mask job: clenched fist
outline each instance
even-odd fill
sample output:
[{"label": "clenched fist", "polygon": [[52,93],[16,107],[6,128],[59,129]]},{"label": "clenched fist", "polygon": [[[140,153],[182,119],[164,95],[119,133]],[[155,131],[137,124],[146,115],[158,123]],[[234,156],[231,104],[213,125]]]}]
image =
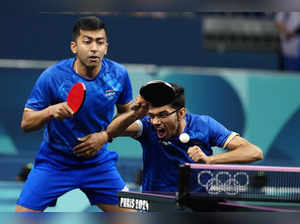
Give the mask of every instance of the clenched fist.
[{"label": "clenched fist", "polygon": [[139,96],[137,96],[134,100],[130,108],[131,108],[131,110],[135,111],[135,116],[136,114],[137,118],[142,118],[147,115],[149,108],[149,104],[143,97]]},{"label": "clenched fist", "polygon": [[196,162],[202,163],[209,164],[210,160],[210,157],[205,154],[201,149],[201,148],[197,146],[193,146],[189,148],[187,152],[188,154],[191,158],[193,160]]}]

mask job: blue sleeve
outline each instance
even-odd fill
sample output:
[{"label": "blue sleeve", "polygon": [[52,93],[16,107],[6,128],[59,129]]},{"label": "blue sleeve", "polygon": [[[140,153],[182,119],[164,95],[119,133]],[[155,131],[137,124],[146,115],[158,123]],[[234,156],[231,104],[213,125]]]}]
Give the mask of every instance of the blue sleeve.
[{"label": "blue sleeve", "polygon": [[51,90],[49,84],[49,77],[46,71],[39,76],[39,77],[34,86],[30,95],[29,96],[25,105],[25,108],[29,108],[37,111],[41,110],[47,107],[51,104],[51,95],[52,97]]},{"label": "blue sleeve", "polygon": [[150,129],[152,126],[153,125],[149,122],[149,118],[147,116],[141,119],[140,120],[143,126],[143,130],[141,136],[136,139],[141,142],[146,137],[147,133],[149,133]]},{"label": "blue sleeve", "polygon": [[126,104],[130,102],[133,99],[132,94],[132,88],[128,73],[126,69],[125,68],[124,75],[122,86],[123,84],[123,90],[120,95],[119,100],[118,98],[117,104]]},{"label": "blue sleeve", "polygon": [[212,146],[223,147],[224,144],[227,139],[232,132],[226,128],[221,124],[214,119],[210,117],[208,117],[208,124],[209,128],[210,142]]}]

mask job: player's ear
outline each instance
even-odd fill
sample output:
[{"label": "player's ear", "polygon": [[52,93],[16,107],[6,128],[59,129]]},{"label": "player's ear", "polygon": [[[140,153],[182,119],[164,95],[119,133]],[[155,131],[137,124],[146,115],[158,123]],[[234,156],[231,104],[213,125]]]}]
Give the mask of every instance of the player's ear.
[{"label": "player's ear", "polygon": [[178,111],[178,115],[179,119],[184,119],[184,118],[186,114],[186,110],[184,106],[183,108],[182,108]]},{"label": "player's ear", "polygon": [[108,50],[109,45],[106,41],[106,43],[105,46],[106,44],[104,55],[106,55]]},{"label": "player's ear", "polygon": [[73,54],[76,54],[77,52],[77,46],[76,42],[72,41],[71,40],[70,47],[70,48]]}]

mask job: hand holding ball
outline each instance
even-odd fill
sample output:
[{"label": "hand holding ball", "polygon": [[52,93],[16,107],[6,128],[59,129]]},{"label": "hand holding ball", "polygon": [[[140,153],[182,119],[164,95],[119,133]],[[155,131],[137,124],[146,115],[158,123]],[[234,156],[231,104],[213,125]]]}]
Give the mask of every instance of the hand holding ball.
[{"label": "hand holding ball", "polygon": [[181,135],[180,133],[179,139],[181,143],[188,143],[190,139],[190,136],[186,133],[182,133]]}]

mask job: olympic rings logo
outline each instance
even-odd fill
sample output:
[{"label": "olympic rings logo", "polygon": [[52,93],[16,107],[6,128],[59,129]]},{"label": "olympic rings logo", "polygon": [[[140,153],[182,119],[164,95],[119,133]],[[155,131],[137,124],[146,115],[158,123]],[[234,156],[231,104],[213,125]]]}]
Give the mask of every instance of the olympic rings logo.
[{"label": "olympic rings logo", "polygon": [[246,192],[248,189],[249,181],[249,177],[247,173],[243,172],[238,172],[233,175],[226,171],[221,171],[215,174],[215,177],[212,171],[201,171],[198,175],[198,184],[202,186],[206,189],[209,194],[213,194],[216,195],[220,193],[224,193],[228,195],[235,195],[239,193],[240,192]]}]

